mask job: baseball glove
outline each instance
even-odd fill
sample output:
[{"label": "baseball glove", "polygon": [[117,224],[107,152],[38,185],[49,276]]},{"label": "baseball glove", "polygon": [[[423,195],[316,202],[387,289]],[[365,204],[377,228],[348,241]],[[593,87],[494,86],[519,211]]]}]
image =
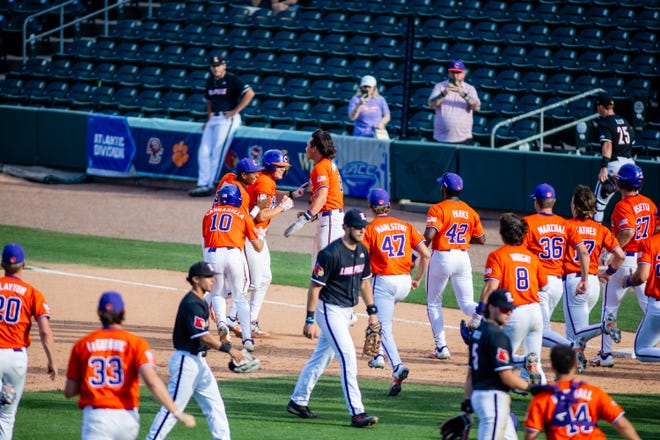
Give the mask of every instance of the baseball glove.
[{"label": "baseball glove", "polygon": [[474,425],[474,420],[471,414],[462,413],[449,418],[442,422],[439,427],[440,433],[442,440],[467,440],[470,429]]},{"label": "baseball glove", "polygon": [[229,369],[235,373],[241,374],[242,373],[249,373],[257,371],[260,367],[260,360],[255,357],[250,353],[244,349],[241,351],[244,357],[244,358],[241,362],[237,362],[233,359],[230,360],[228,365]]},{"label": "baseball glove", "polygon": [[363,349],[363,354],[370,357],[374,357],[379,354],[381,343],[381,324],[378,322],[374,324],[369,324],[366,330],[366,334],[365,341]]},{"label": "baseball glove", "polygon": [[16,398],[16,394],[13,386],[7,383],[3,383],[0,392],[0,407],[2,407],[10,405],[14,402]]}]

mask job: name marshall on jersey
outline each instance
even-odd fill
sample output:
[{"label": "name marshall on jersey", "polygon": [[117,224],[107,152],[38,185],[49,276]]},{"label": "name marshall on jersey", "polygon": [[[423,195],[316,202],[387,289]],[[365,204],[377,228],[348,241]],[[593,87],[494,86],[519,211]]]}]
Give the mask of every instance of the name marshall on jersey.
[{"label": "name marshall on jersey", "polygon": [[564,225],[554,224],[545,224],[538,227],[537,226],[537,230],[540,235],[543,235],[549,233],[556,233],[565,234],[565,227]]}]

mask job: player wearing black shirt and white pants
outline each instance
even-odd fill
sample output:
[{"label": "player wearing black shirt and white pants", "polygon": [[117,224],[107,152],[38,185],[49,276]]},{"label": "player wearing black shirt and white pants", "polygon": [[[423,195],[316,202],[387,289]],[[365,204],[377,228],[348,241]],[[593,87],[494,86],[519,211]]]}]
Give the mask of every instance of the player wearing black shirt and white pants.
[{"label": "player wearing black shirt and white pants", "polygon": [[472,333],[472,341],[469,348],[469,357],[468,374],[465,386],[465,401],[461,408],[472,407],[479,420],[478,439],[514,440],[518,438],[510,411],[510,389],[526,390],[530,384],[514,372],[511,342],[501,328],[509,321],[514,307],[512,293],[504,289],[497,289],[488,296],[485,317]]},{"label": "player wearing black shirt and white pants", "polygon": [[232,143],[235,131],[241,124],[240,111],[247,107],[255,95],[250,85],[245,83],[236,76],[226,71],[226,61],[220,56],[212,56],[210,62],[212,75],[207,79],[205,97],[207,106],[208,120],[203,127],[203,133],[198,152],[198,174],[197,187],[189,192],[190,196],[201,197],[213,194],[225,157]]},{"label": "player wearing black shirt and white pants", "polygon": [[596,99],[596,108],[600,116],[598,123],[598,133],[601,146],[601,166],[594,192],[597,198],[597,211],[594,217],[595,221],[602,223],[607,206],[617,188],[614,178],[621,166],[629,163],[634,164],[632,157],[632,148],[634,137],[634,130],[624,118],[614,113],[614,103],[610,94],[602,93]]},{"label": "player wearing black shirt and white pants", "polygon": [[[205,416],[213,439],[230,439],[230,431],[224,404],[215,378],[206,360],[207,349],[216,349],[229,353],[237,362],[243,360],[243,354],[231,346],[231,342],[220,342],[220,339],[209,332],[209,308],[203,296],[205,292],[213,289],[216,273],[212,265],[206,262],[199,262],[190,267],[187,279],[192,288],[180,302],[173,331],[173,343],[175,350],[170,358],[168,366],[170,376],[168,391],[179,410],[184,410],[193,396]],[[147,439],[164,439],[175,425],[176,419],[165,407],[161,407],[151,426]]]},{"label": "player wearing black shirt and white pants", "polygon": [[341,369],[340,375],[342,387],[348,410],[352,417],[351,427],[362,427],[372,425],[378,422],[378,417],[368,415],[365,411],[357,379],[357,359],[355,346],[349,331],[353,307],[358,304],[358,293],[368,307],[369,323],[378,323],[377,310],[374,302],[370,279],[372,275],[368,250],[362,243],[366,226],[368,222],[364,213],[354,209],[345,213],[343,221],[344,236],[332,242],[318,254],[308,292],[307,305],[307,316],[302,334],[311,339],[318,337],[318,342],[315,350],[301,372],[286,411],[303,418],[318,418],[318,415],[310,411],[308,404],[313,390],[318,380],[336,355]]}]

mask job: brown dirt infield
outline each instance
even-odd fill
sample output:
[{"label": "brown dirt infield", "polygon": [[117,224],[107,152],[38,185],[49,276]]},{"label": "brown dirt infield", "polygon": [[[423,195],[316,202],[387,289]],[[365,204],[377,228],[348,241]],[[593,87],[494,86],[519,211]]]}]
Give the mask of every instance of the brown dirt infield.
[{"label": "brown dirt infield", "polygon": [[[191,199],[182,189],[158,189],[133,186],[93,183],[73,185],[42,185],[0,174],[0,203],[6,208],[2,210],[1,223],[64,232],[167,242],[198,243],[201,218],[210,203],[207,199]],[[179,300],[186,290],[185,268],[180,272],[149,270],[117,270],[78,265],[41,264],[28,256],[28,263],[36,268],[25,272],[24,278],[44,292],[53,310],[52,325],[56,337],[59,377],[52,383],[45,374],[45,359],[36,330],[32,331],[33,343],[29,350],[29,368],[26,391],[62,389],[69,352],[74,341],[99,325],[94,311],[100,292],[113,289],[122,292],[127,303],[126,328],[146,338],[154,349],[160,372],[167,379],[167,362],[171,349],[171,327]],[[404,361],[411,371],[409,381],[459,387],[464,382],[467,353],[456,328],[462,315],[457,310],[446,310],[447,334],[452,357],[449,361],[440,361],[427,357],[434,347],[424,305],[400,304],[395,313],[395,335]],[[252,376],[297,375],[313,349],[315,343],[301,336],[306,289],[274,285],[269,290],[260,320],[263,327],[272,333],[270,337],[257,340],[256,354],[262,361],[262,369]],[[660,393],[660,368],[655,364],[643,364],[634,359],[617,357],[615,368],[589,368],[582,378],[605,388],[609,392]],[[282,237],[283,229],[296,217],[294,209],[273,221],[268,236],[271,250],[297,252],[310,250],[313,228],[308,226],[297,233],[294,240]],[[497,212],[481,212],[487,230],[488,244],[471,248],[474,271],[482,268],[487,254],[501,243],[497,233]],[[227,368],[228,356],[214,352],[208,359],[218,379],[233,377]],[[359,377],[382,379],[386,389],[392,371],[368,369],[365,358],[359,357]],[[355,308],[361,317],[352,330],[356,346],[361,348],[366,320],[363,304]],[[425,214],[397,210],[392,214],[407,219],[423,231]],[[619,351],[631,353],[634,334],[625,333]],[[347,199],[347,207],[367,208],[362,200]],[[596,355],[598,340],[594,339],[588,349],[588,356]],[[337,375],[339,366],[334,361],[327,373]],[[549,373],[548,350],[543,350],[544,366]],[[308,206],[305,200],[296,203],[299,208]],[[12,237],[2,237],[2,243],[10,242]]]}]

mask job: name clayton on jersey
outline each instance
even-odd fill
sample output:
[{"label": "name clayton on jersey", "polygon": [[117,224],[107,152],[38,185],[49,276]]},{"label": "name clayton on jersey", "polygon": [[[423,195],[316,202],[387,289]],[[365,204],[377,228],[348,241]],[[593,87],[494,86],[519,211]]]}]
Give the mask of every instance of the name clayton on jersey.
[{"label": "name clayton on jersey", "polygon": [[24,286],[17,284],[7,282],[5,283],[0,284],[0,290],[13,292],[18,294],[21,295],[25,295],[28,289]]}]

